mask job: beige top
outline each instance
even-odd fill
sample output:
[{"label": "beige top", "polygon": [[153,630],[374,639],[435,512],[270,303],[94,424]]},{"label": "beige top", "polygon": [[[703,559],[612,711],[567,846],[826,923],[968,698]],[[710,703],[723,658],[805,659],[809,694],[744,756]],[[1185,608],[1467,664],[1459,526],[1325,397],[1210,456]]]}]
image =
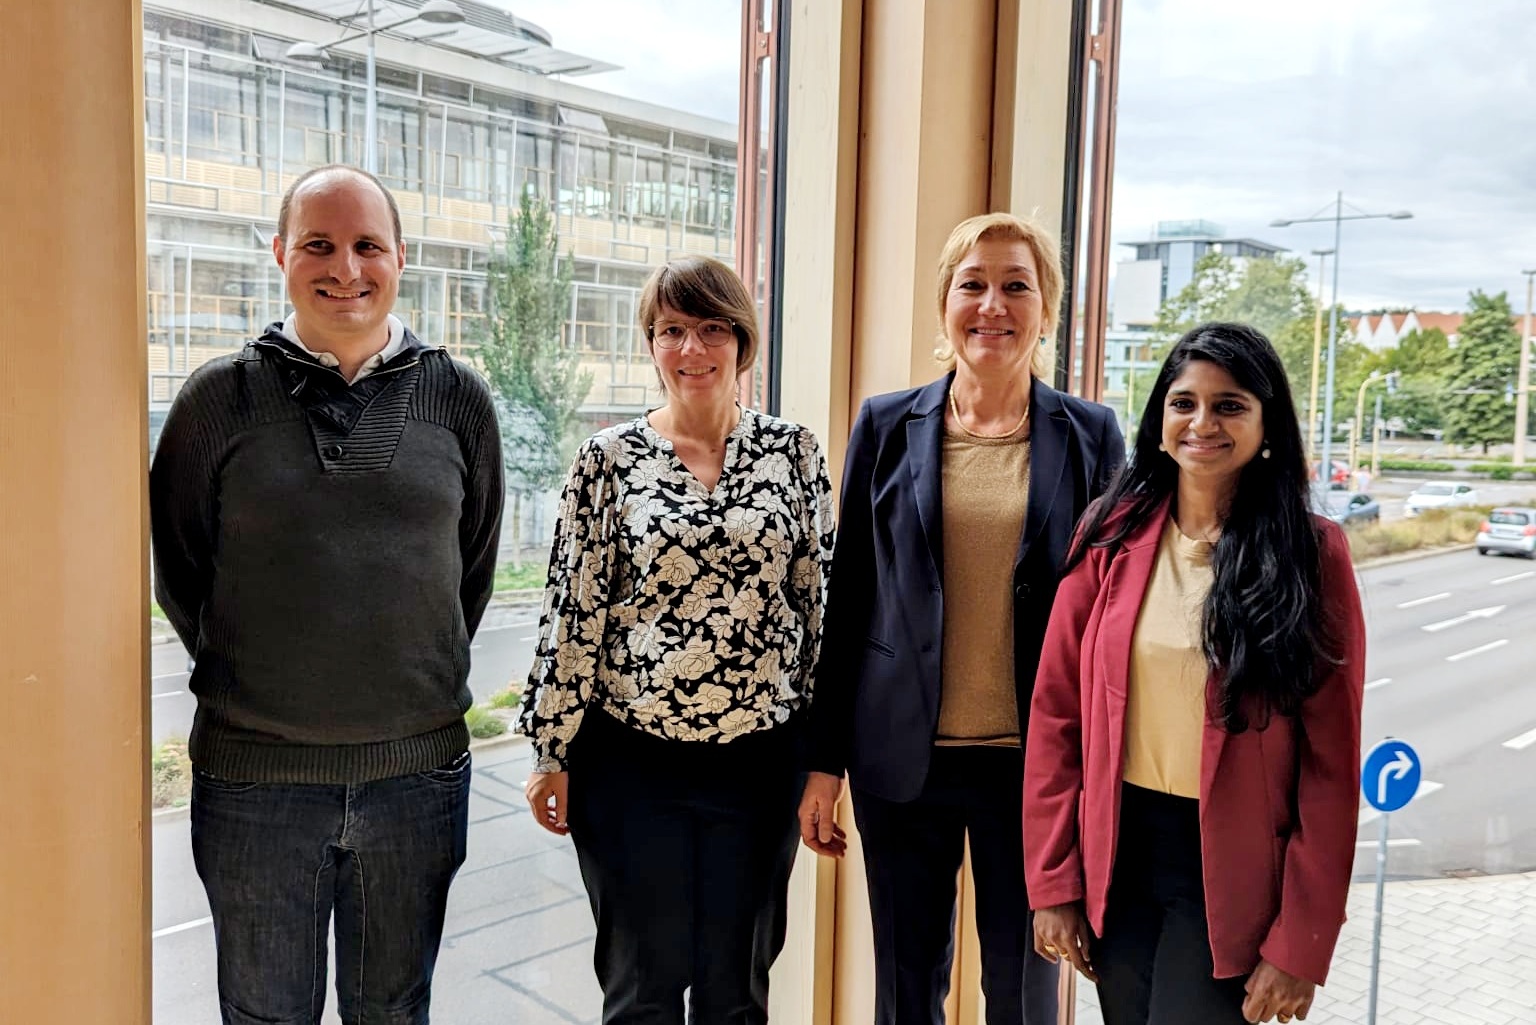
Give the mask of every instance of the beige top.
[{"label": "beige top", "polygon": [[1131,648],[1125,733],[1124,782],[1180,797],[1199,798],[1203,729],[1206,717],[1206,685],[1209,671],[1201,643],[1203,605],[1213,580],[1211,563],[1212,543],[1186,538],[1171,515],[1159,541],[1155,564],[1140,608]]},{"label": "beige top", "polygon": [[1030,447],[1026,425],[1004,438],[975,438],[947,428],[942,451],[943,627],[941,661],[941,700],[936,743],[942,746],[979,745],[1020,746],[1020,731],[1015,680],[1013,614],[1013,572],[1026,515]]}]

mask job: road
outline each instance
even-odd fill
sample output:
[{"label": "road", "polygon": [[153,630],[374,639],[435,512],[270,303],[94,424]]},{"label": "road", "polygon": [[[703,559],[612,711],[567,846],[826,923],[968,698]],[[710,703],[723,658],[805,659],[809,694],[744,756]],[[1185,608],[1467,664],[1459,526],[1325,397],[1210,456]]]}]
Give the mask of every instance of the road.
[{"label": "road", "polygon": [[[1360,574],[1368,625],[1367,687],[1363,733],[1366,746],[1391,735],[1413,743],[1424,763],[1424,780],[1417,800],[1391,817],[1390,873],[1394,878],[1464,872],[1489,874],[1536,869],[1536,697],[1536,563],[1461,551],[1369,569]],[[1363,812],[1356,873],[1373,874],[1378,824],[1374,812]]]},{"label": "road", "polygon": [[[1388,522],[1403,518],[1404,500],[1426,478],[1387,473],[1373,482],[1368,492],[1381,503],[1383,520]],[[1501,505],[1536,505],[1536,482],[1500,482],[1482,480],[1473,482],[1478,498],[1478,504]]]}]

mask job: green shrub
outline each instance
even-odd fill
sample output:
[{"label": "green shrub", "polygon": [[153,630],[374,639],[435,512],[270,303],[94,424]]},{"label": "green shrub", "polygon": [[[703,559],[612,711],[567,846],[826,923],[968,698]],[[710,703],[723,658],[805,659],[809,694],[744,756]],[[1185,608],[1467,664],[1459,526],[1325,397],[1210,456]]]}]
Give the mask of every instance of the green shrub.
[{"label": "green shrub", "polygon": [[506,725],[501,719],[493,715],[484,707],[478,704],[471,706],[465,715],[466,724],[472,737],[478,739],[482,739],[497,736],[506,732]]},{"label": "green shrub", "polygon": [[164,741],[154,746],[151,753],[151,789],[152,807],[157,809],[183,806],[189,802],[192,783],[191,761],[187,751],[187,741],[177,738]]},{"label": "green shrub", "polygon": [[488,699],[487,704],[490,708],[501,709],[516,708],[520,706],[522,698],[522,690],[516,684],[512,684],[494,694]]},{"label": "green shrub", "polygon": [[1385,471],[1408,472],[1452,472],[1456,467],[1452,464],[1444,462],[1427,460],[1396,458],[1381,458],[1380,463],[1381,469]]},{"label": "green shrub", "polygon": [[1514,471],[1513,466],[1507,463],[1486,462],[1473,464],[1469,467],[1470,471],[1476,473],[1486,473],[1493,480],[1507,481],[1513,479]]},{"label": "green shrub", "polygon": [[1427,509],[1414,518],[1388,523],[1367,525],[1347,532],[1353,558],[1357,561],[1424,548],[1442,547],[1471,542],[1491,507],[1469,507],[1454,509]]},{"label": "green shrub", "polygon": [[547,581],[547,568],[540,564],[531,562],[522,564],[507,563],[497,567],[493,585],[495,591],[520,590],[539,590],[545,588]]}]

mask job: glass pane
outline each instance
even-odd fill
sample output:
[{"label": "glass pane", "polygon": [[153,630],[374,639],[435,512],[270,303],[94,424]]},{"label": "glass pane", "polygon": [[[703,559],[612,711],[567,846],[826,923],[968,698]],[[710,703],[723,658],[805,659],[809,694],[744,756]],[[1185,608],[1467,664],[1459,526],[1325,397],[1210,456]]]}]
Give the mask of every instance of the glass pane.
[{"label": "glass pane", "polygon": [[[356,29],[358,4],[257,0],[207,18],[146,12],[145,95],[150,443],[155,448],[172,401],[190,374],[210,360],[230,355],[291,309],[271,248],[283,187],[310,167],[369,158],[398,203],[408,255],[394,312],[420,339],[478,367],[496,313],[495,278],[520,202],[528,196],[551,212],[558,273],[541,285],[561,314],[546,361],[568,360],[579,372],[565,398],[576,416],[555,447],[552,479],[510,479],[495,598],[474,640],[468,679],[487,746],[476,740],[468,861],[453,886],[434,994],[434,1021],[595,1021],[601,1012],[592,967],[593,920],[570,844],[533,826],[522,795],[529,748],[506,731],[528,673],[564,467],[580,438],[661,403],[659,384],[635,323],[638,292],[653,266],[677,256],[701,252],[732,262],[741,12],[738,2],[637,0],[617,10],[608,0],[530,0],[504,21],[482,18],[462,37],[450,26],[409,25],[379,51],[375,152],[365,153],[367,86],[360,46],[334,46],[317,63],[290,51],[293,43],[329,44]],[[198,700],[187,688],[193,659],[156,608],[153,650],[155,1023],[199,1025],[219,1018],[209,906],[189,854],[187,739]],[[657,61],[685,39],[690,59]],[[441,32],[441,39],[410,45],[399,36]],[[336,1022],[333,994],[324,1021]],[[414,9],[395,4],[390,20]]]},{"label": "glass pane", "polygon": [[[1526,782],[1536,767],[1536,700],[1526,639],[1536,608],[1536,575],[1501,554],[1489,506],[1536,506],[1536,483],[1513,471],[1514,395],[1532,255],[1527,224],[1529,147],[1485,144],[1487,139],[1528,138],[1536,122],[1523,81],[1531,42],[1525,6],[1505,0],[1479,0],[1453,8],[1427,0],[1398,3],[1215,4],[1198,0],[1124,0],[1112,228],[1114,247],[1104,399],[1134,428],[1166,347],[1187,327],[1208,319],[1245,320],[1267,333],[1281,353],[1318,476],[1325,464],[1337,490],[1318,489],[1319,501],[1344,522],[1355,557],[1367,625],[1363,735],[1365,749],[1389,735],[1413,743],[1424,763],[1417,797],[1389,818],[1378,1021],[1487,1021],[1530,1017],[1536,949],[1509,939],[1536,933],[1536,833]],[[1361,804],[1346,924],[1308,1022],[1364,1022],[1367,1013],[1380,814]],[[1090,986],[1083,986],[1078,1023],[1099,1021]]]}]

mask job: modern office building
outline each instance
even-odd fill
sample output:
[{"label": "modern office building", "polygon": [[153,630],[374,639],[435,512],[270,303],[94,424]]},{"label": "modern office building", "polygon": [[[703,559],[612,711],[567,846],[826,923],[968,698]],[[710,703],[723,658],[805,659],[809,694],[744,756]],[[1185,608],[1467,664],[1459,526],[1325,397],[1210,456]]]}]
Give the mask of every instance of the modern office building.
[{"label": "modern office building", "polygon": [[[655,399],[657,383],[634,327],[636,294],[650,268],[681,253],[703,253],[731,262],[736,190],[736,126],[633,100],[573,81],[614,67],[557,48],[547,32],[494,6],[457,0],[465,20],[448,26],[420,16],[423,0],[374,0],[375,26],[417,19],[377,35],[377,169],[399,200],[409,252],[397,310],[422,338],[463,355],[477,343],[488,258],[521,194],[530,191],[553,206],[560,242],[575,264],[567,338],[594,376],[585,411],[594,424],[628,417]],[[152,426],[189,372],[216,355],[236,349],[285,310],[282,281],[269,250],[279,202],[285,186],[306,169],[331,162],[364,163],[366,80],[363,41],[331,47],[306,65],[297,58],[360,30],[366,6],[353,0],[153,0],[144,6],[144,100],[149,300],[147,332]]]},{"label": "modern office building", "polygon": [[1159,221],[1151,239],[1120,243],[1135,250],[1135,258],[1118,263],[1115,280],[1112,324],[1126,327],[1145,327],[1155,323],[1162,302],[1180,292],[1193,278],[1195,264],[1203,256],[1214,251],[1239,259],[1270,259],[1286,249],[1254,239],[1227,237],[1222,226],[1202,219]]}]

